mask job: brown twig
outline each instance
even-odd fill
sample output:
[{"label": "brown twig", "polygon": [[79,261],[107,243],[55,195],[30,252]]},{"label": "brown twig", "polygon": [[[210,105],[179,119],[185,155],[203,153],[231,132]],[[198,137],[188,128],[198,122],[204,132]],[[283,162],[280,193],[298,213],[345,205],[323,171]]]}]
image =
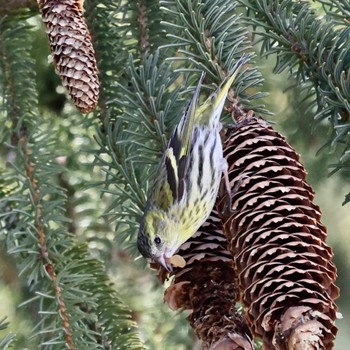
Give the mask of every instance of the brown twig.
[{"label": "brown twig", "polygon": [[74,204],[74,200],[75,188],[69,182],[66,172],[61,172],[59,176],[58,180],[61,187],[64,188],[67,196],[66,203],[66,208],[65,213],[66,217],[70,219],[70,223],[68,227],[68,231],[74,234],[75,234],[77,230],[76,223],[76,216]]},{"label": "brown twig", "polygon": [[139,13],[137,19],[138,24],[139,22],[139,36],[141,52],[143,54],[148,53],[150,49],[149,35],[148,20],[147,10],[146,5],[144,0],[140,0],[138,4],[138,9]]},{"label": "brown twig", "polygon": [[65,333],[67,349],[74,350],[75,348],[73,341],[71,328],[69,322],[69,318],[64,299],[62,295],[62,290],[57,281],[57,277],[54,264],[50,258],[46,242],[46,234],[43,222],[43,209],[40,200],[40,190],[38,186],[38,181],[35,176],[35,164],[32,160],[31,153],[27,143],[27,138],[26,129],[22,128],[19,140],[19,142],[22,151],[26,159],[26,174],[29,181],[32,201],[33,206],[36,210],[35,226],[38,236],[40,252],[40,256],[44,264],[45,269],[49,276],[53,284],[59,306],[59,313],[63,320],[63,325]]}]

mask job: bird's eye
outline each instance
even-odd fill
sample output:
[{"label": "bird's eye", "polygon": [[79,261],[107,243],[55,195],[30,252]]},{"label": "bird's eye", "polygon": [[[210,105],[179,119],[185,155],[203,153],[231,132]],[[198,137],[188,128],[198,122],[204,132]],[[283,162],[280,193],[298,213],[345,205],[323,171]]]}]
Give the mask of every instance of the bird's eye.
[{"label": "bird's eye", "polygon": [[157,236],[157,237],[154,238],[154,241],[156,245],[162,244],[161,243],[161,238]]}]

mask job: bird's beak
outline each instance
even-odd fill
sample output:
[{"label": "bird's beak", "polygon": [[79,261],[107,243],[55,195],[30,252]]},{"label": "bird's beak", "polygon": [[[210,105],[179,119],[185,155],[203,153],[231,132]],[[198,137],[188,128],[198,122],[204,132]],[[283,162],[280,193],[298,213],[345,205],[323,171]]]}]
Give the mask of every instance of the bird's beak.
[{"label": "bird's beak", "polygon": [[172,272],[173,270],[172,265],[168,262],[168,258],[164,254],[160,256],[157,260],[168,272]]}]

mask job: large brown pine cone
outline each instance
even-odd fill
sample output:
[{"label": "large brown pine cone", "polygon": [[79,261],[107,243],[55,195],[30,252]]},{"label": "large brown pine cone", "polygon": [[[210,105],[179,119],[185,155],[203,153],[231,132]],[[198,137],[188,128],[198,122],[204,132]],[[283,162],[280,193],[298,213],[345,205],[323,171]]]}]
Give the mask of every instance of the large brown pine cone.
[{"label": "large brown pine cone", "polygon": [[242,300],[246,308],[246,318],[253,333],[263,339],[264,349],[331,349],[337,329],[334,324],[337,310],[333,300],[338,297],[338,289],[334,284],[337,270],[331,261],[332,251],[325,241],[327,235],[325,226],[320,222],[321,214],[318,206],[313,203],[313,191],[306,181],[306,172],[299,160],[299,156],[283,137],[262,119],[253,116],[242,120],[229,132],[224,147],[224,155],[229,165],[229,178],[233,190],[231,211],[227,207],[227,193],[222,186],[219,205],[220,212],[224,214],[224,231],[230,243],[229,248],[232,254]]},{"label": "large brown pine cone", "polygon": [[83,113],[89,113],[95,108],[98,100],[99,92],[99,84],[97,67],[95,57],[95,53],[91,41],[91,37],[83,16],[82,7],[82,2],[75,0],[39,0],[39,5],[48,37],[54,63],[57,71],[61,78],[63,84],[68,90],[77,108]]}]

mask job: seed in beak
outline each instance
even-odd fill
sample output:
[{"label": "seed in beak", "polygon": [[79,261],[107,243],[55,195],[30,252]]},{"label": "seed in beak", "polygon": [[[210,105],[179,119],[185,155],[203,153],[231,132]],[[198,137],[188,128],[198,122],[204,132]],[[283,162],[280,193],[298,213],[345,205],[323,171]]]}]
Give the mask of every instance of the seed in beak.
[{"label": "seed in beak", "polygon": [[186,266],[186,262],[184,258],[182,256],[178,255],[174,255],[174,256],[165,259],[166,261],[166,262],[175,267],[179,267],[182,268]]}]

